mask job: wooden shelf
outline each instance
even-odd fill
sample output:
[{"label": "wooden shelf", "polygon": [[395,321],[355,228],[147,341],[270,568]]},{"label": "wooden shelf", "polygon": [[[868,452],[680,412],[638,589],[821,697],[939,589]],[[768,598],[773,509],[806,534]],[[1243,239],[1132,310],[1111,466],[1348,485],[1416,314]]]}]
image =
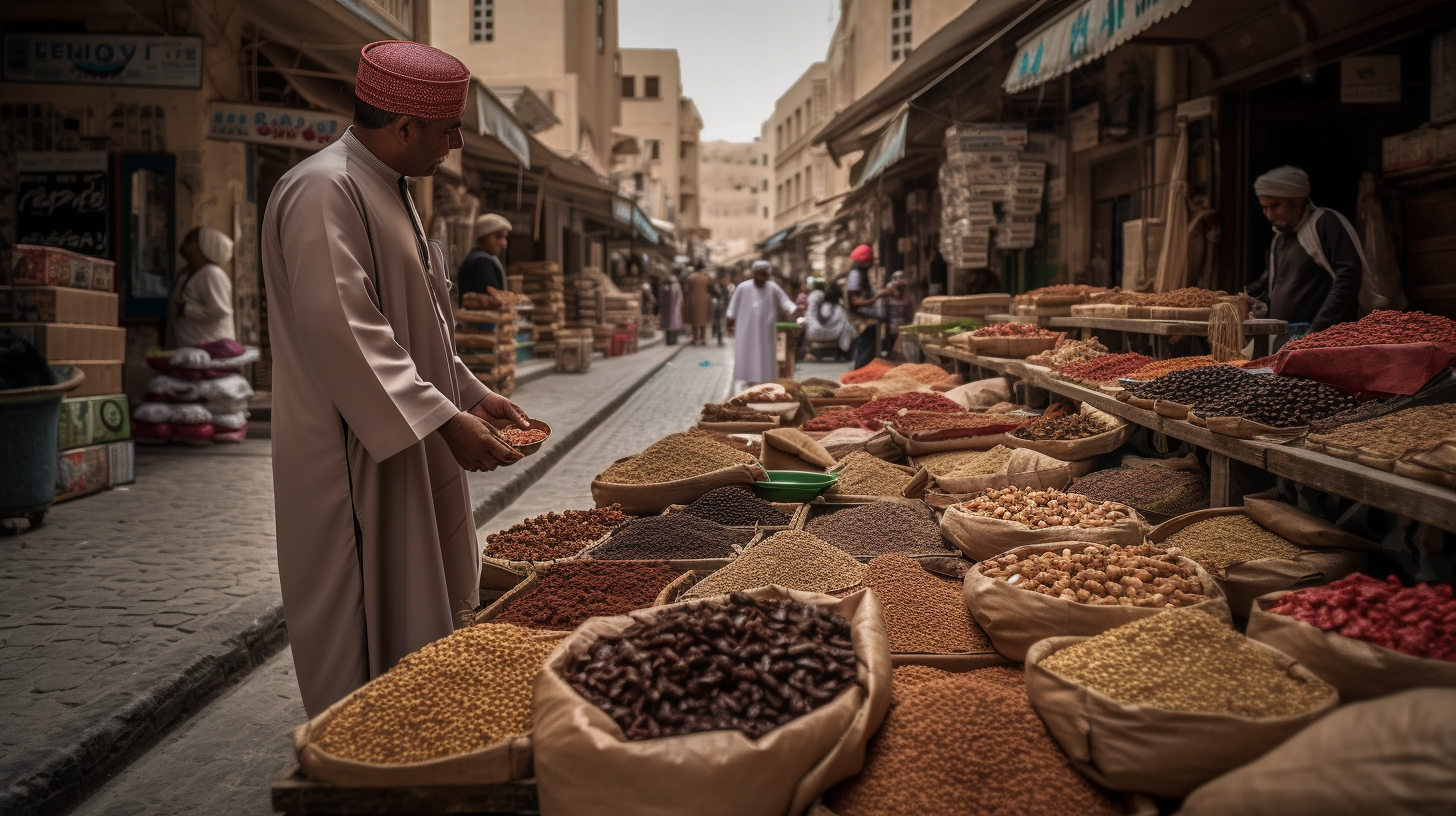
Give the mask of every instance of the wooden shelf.
[{"label": "wooden shelf", "polygon": [[[1073,328],[1093,330],[1112,331],[1159,336],[1208,336],[1208,320],[1182,320],[1115,318],[1074,316],[1069,317],[1054,317],[1046,320],[1046,324],[1053,328]],[[1245,335],[1258,336],[1281,335],[1288,333],[1288,323],[1282,320],[1266,319],[1249,319],[1244,322]]]},{"label": "wooden shelf", "polygon": [[276,775],[272,785],[272,802],[274,810],[291,816],[331,816],[335,814],[412,814],[435,813],[468,814],[526,814],[539,812],[536,785],[530,780],[492,785],[468,785],[397,787],[343,787],[308,779],[295,763]]}]

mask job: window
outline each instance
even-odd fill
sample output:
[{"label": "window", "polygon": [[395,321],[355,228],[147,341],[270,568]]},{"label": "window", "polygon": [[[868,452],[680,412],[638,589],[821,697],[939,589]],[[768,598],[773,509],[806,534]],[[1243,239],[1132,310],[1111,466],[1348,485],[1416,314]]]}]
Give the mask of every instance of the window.
[{"label": "window", "polygon": [[621,94],[623,98],[635,98],[635,76],[623,76],[621,79]]},{"label": "window", "polygon": [[767,207],[763,207],[763,218],[769,218],[769,211]]},{"label": "window", "polygon": [[776,127],[776,147],[781,150],[783,148],[784,130],[784,126],[781,124]]},{"label": "window", "polygon": [[766,154],[763,154],[762,159],[762,163],[765,167],[768,166],[768,163]]},{"label": "window", "polygon": [[659,140],[653,139],[648,141],[651,160],[656,161],[660,160],[660,144]]},{"label": "window", "polygon": [[890,50],[891,62],[897,62],[909,56],[911,50],[912,34],[912,27],[911,0],[892,0],[891,5]]},{"label": "window", "polygon": [[644,173],[638,172],[633,174],[634,185],[635,191],[640,192],[644,191]]},{"label": "window", "polygon": [[651,98],[653,99],[660,98],[660,76],[644,76],[644,90],[643,94],[644,98]]},{"label": "window", "polygon": [[602,55],[605,51],[605,22],[606,18],[605,5],[605,0],[596,0],[595,6],[596,38],[596,52]]},{"label": "window", "polygon": [[472,0],[472,42],[492,42],[494,35],[494,0]]},{"label": "window", "polygon": [[805,195],[808,199],[813,197],[812,173],[812,168],[806,167],[804,171],[804,179]]}]

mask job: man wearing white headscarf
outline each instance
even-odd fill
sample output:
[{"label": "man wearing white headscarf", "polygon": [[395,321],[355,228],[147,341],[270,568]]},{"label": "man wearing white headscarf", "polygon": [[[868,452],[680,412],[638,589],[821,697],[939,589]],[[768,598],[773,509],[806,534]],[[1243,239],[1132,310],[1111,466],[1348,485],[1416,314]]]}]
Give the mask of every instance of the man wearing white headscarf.
[{"label": "man wearing white headscarf", "polygon": [[178,251],[187,264],[178,273],[171,292],[164,344],[170,349],[197,345],[218,339],[235,339],[231,280],[221,267],[232,258],[233,241],[220,231],[204,225],[188,231]]},{"label": "man wearing white headscarf", "polygon": [[778,376],[775,355],[775,322],[793,314],[797,306],[779,286],[770,280],[771,265],[766,261],[760,260],[752,263],[752,280],[738,285],[734,291],[726,313],[728,330],[735,332],[735,367],[734,378],[750,384],[773,380]]},{"label": "man wearing white headscarf", "polygon": [[1317,207],[1309,200],[1310,182],[1306,172],[1298,168],[1283,165],[1259,177],[1253,186],[1264,214],[1273,226],[1274,235],[1264,273],[1247,288],[1247,294],[1268,302],[1272,318],[1289,321],[1291,338],[1357,318],[1358,296],[1366,273],[1363,252],[1353,226],[1337,212]]},{"label": "man wearing white headscarf", "polygon": [[478,217],[476,224],[476,243],[464,259],[458,271],[458,290],[460,295],[472,292],[486,294],[490,288],[507,290],[506,272],[499,258],[506,248],[512,224],[504,217],[493,212]]}]

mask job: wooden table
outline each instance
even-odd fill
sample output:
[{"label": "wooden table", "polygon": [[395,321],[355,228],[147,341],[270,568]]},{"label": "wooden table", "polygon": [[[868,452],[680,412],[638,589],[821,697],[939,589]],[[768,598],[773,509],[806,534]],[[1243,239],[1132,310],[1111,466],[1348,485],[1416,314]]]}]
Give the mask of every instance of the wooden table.
[{"label": "wooden table", "polygon": [[1090,405],[1129,422],[1209,451],[1211,492],[1210,503],[1213,507],[1230,506],[1229,461],[1245,462],[1280,477],[1446,530],[1456,532],[1456,491],[1371,468],[1353,462],[1306,450],[1296,442],[1284,444],[1241,439],[1217,434],[1183,420],[1172,419],[1118,400],[1112,393],[1055,378],[1049,369],[1013,359],[984,357],[959,349],[944,347],[935,350],[943,358],[962,365],[1021,380],[1030,387],[1037,388]]},{"label": "wooden table", "polygon": [[536,785],[530,780],[488,785],[397,787],[341,787],[308,779],[295,763],[291,763],[275,777],[272,787],[272,803],[275,811],[292,816],[335,816],[343,814],[390,814],[397,816],[432,813],[471,814],[478,816],[513,816],[539,813]]},{"label": "wooden table", "polygon": [[[1150,335],[1153,339],[1157,358],[1163,359],[1170,355],[1167,346],[1168,338],[1179,336],[1208,337],[1208,322],[1197,320],[1168,320],[1071,316],[1046,318],[1043,325],[1053,328],[1078,330],[1084,339],[1097,331],[1105,344],[1113,348],[1102,335],[1110,331],[1121,334],[1122,350],[1129,347],[1126,334]],[[1273,353],[1275,339],[1288,333],[1288,323],[1282,320],[1266,319],[1249,319],[1244,322],[1244,336],[1263,339],[1262,354],[1257,344],[1255,357],[1266,356]]]}]

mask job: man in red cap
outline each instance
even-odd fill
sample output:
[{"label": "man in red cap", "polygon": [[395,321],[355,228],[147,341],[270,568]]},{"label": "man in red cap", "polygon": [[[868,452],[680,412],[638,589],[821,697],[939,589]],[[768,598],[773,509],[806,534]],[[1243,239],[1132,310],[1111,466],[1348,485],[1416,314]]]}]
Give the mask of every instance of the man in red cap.
[{"label": "man in red cap", "polygon": [[855,247],[850,254],[852,263],[845,289],[852,321],[858,333],[855,343],[853,367],[857,369],[869,364],[877,355],[879,344],[878,332],[881,320],[877,307],[878,302],[886,292],[875,292],[868,273],[874,263],[874,250],[868,245],[862,244]]},{"label": "man in red cap", "polygon": [[462,141],[460,130],[470,74],[454,56],[414,42],[386,41],[365,45],[358,66],[354,122],[343,137],[293,168],[278,182],[265,212],[262,241],[273,364],[273,466],[280,582],[303,703],[311,717],[396,664],[400,658],[453,631],[459,614],[477,606],[479,555],[465,470],[489,470],[518,461],[520,453],[497,438],[487,421],[527,424],[521,409],[477,380],[455,354],[450,291],[443,252],[426,239],[406,179],[431,175]]}]

